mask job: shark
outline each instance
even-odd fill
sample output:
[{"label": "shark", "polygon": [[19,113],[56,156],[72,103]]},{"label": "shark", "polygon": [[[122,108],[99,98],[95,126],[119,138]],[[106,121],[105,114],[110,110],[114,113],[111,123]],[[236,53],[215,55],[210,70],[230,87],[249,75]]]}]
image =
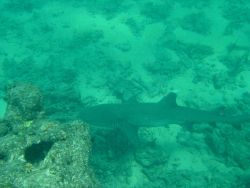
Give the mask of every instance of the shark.
[{"label": "shark", "polygon": [[119,104],[101,104],[93,106],[86,107],[80,111],[79,115],[82,120],[86,122],[91,126],[106,129],[113,129],[115,128],[120,130],[127,135],[128,138],[134,141],[138,140],[137,135],[137,130],[141,127],[165,127],[170,124],[177,124],[185,126],[189,124],[200,123],[207,123],[211,124],[216,123],[225,123],[235,125],[239,125],[245,122],[250,122],[250,114],[237,115],[233,115],[225,113],[220,113],[222,112],[217,110],[209,111],[182,106],[177,104],[176,100],[177,96],[176,93],[171,92],[159,101],[154,103],[140,103],[135,101],[131,102],[126,102]]}]

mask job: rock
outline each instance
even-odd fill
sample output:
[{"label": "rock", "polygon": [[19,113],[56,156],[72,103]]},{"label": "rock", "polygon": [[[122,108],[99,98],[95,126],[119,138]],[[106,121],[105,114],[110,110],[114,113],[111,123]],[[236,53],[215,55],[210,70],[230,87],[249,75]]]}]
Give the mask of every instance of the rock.
[{"label": "rock", "polygon": [[[9,134],[1,138],[0,163],[0,179],[5,182],[12,183],[14,187],[93,187],[97,187],[97,182],[91,168],[89,166],[89,154],[91,149],[89,132],[88,127],[86,124],[80,121],[76,121],[64,124],[43,120],[28,122],[20,125],[18,134]],[[13,182],[13,178],[16,180]]]},{"label": "rock", "polygon": [[89,165],[89,156],[91,149],[90,135],[88,125],[81,121],[74,121],[67,123],[60,123],[56,121],[48,120],[39,116],[42,108],[41,102],[42,98],[40,91],[35,87],[31,85],[22,84],[20,85],[12,85],[7,90],[7,98],[8,104],[7,117],[0,123],[0,127],[13,127],[7,132],[3,130],[1,134],[5,134],[0,139],[1,146],[0,151],[0,187],[13,187],[24,188],[31,187],[42,188],[49,187],[53,188],[60,187],[65,187],[94,188],[99,187],[93,171]]},{"label": "rock", "polygon": [[30,84],[17,83],[13,83],[13,84],[8,85],[6,89],[6,95],[5,99],[7,103],[7,107],[6,112],[5,119],[8,119],[12,121],[15,120],[22,121],[35,119],[39,117],[41,115],[42,111],[42,95],[38,88]]},{"label": "rock", "polygon": [[144,148],[140,150],[138,150],[135,154],[135,158],[136,162],[143,166],[144,167],[151,167],[161,165],[166,163],[169,157],[169,154],[165,152],[161,149],[163,148],[155,148],[147,147],[149,148]]}]

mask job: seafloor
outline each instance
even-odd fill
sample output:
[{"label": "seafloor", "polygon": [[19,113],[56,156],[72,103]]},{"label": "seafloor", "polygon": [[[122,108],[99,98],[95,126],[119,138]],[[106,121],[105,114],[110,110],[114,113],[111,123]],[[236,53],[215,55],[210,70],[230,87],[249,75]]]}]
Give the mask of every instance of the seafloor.
[{"label": "seafloor", "polygon": [[169,92],[177,93],[177,104],[202,110],[222,109],[223,113],[236,114],[249,114],[250,108],[250,0],[244,0],[88,0],[0,0],[0,166],[0,188],[75,188],[89,187],[112,188],[161,188],[250,188],[250,123],[245,122],[239,126],[219,123],[215,124],[195,124],[189,130],[182,125],[175,124],[157,128],[140,128],[138,133],[143,147],[134,148],[123,135],[116,131],[96,130],[82,121],[76,114],[86,105],[90,106],[105,103],[121,103],[134,97],[141,102],[157,102]]}]

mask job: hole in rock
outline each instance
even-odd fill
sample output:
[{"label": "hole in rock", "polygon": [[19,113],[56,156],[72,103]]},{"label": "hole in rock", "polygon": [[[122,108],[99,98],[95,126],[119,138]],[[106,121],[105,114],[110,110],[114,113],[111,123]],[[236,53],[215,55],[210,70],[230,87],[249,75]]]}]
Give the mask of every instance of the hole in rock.
[{"label": "hole in rock", "polygon": [[51,148],[53,144],[53,142],[47,141],[43,141],[37,144],[33,144],[25,149],[24,156],[25,160],[30,163],[33,164],[41,162],[44,159]]}]

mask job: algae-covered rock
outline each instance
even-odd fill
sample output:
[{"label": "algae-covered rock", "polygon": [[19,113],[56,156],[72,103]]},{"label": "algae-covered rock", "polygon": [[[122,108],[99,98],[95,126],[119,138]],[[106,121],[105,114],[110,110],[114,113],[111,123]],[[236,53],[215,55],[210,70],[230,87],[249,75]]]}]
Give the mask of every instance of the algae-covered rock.
[{"label": "algae-covered rock", "polygon": [[11,120],[11,121],[16,120],[32,120],[38,118],[42,112],[42,95],[38,88],[30,84],[16,83],[15,83],[8,85],[6,88],[6,95],[5,99],[7,102],[7,108],[5,118]]},{"label": "algae-covered rock", "polygon": [[42,97],[39,90],[33,85],[14,85],[7,89],[7,96],[8,106],[5,120],[0,123],[0,127],[12,127],[0,137],[1,146],[0,151],[0,187],[36,188],[60,188],[77,187],[81,188],[88,187],[98,187],[97,182],[91,168],[89,166],[89,154],[91,149],[91,145],[88,125],[81,121],[74,121],[67,123],[62,123],[55,121],[51,121],[40,117]]},{"label": "algae-covered rock", "polygon": [[[89,167],[88,161],[90,149],[90,141],[88,131],[88,126],[82,122],[78,121],[66,124],[60,124],[56,122],[49,122],[40,120],[42,121],[30,123],[30,126],[20,130],[19,135],[8,134],[5,138],[1,138],[3,159],[1,165],[0,179],[6,181],[4,182],[12,183],[17,187],[96,187],[94,175]],[[20,126],[27,126],[23,124]]]}]

